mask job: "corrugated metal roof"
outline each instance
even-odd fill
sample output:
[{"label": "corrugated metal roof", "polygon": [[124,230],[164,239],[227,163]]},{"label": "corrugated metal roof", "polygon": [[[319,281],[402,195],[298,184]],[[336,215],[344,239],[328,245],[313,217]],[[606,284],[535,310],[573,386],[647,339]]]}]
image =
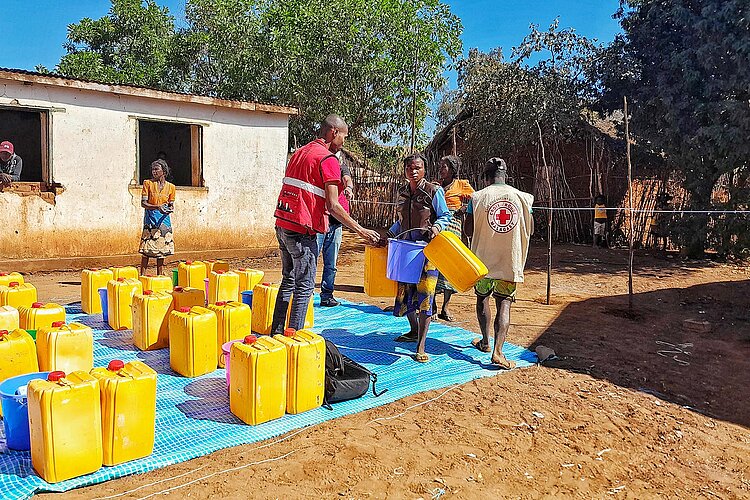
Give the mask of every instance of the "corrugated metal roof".
[{"label": "corrugated metal roof", "polygon": [[298,114],[298,109],[293,107],[257,102],[225,99],[204,95],[192,94],[185,92],[166,90],[151,87],[125,84],[115,84],[84,79],[68,77],[52,73],[48,74],[26,70],[0,67],[0,79],[5,79],[63,87],[124,95],[186,102],[254,111],[258,111],[294,115]]}]

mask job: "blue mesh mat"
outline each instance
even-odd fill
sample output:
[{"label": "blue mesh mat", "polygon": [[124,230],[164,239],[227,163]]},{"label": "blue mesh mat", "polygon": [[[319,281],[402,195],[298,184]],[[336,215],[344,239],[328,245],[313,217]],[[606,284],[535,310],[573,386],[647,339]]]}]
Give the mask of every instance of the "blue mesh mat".
[{"label": "blue mesh mat", "polygon": [[[31,465],[30,453],[7,450],[3,429],[0,425],[0,497],[7,499],[22,499],[40,491],[62,492],[132,474],[145,472],[209,454],[220,449],[269,439],[296,429],[389,403],[415,393],[442,388],[499,373],[489,364],[489,354],[481,353],[470,346],[471,332],[435,322],[431,327],[426,349],[431,359],[429,363],[421,364],[410,359],[415,344],[398,344],[392,340],[407,328],[406,319],[397,319],[373,306],[342,301],[342,305],[334,308],[315,308],[315,332],[321,334],[342,348],[342,352],[378,374],[378,390],[389,389],[382,397],[375,398],[371,392],[359,399],[334,405],[332,411],[321,408],[297,415],[287,415],[282,418],[256,426],[245,425],[229,411],[224,369],[193,379],[180,377],[170,369],[168,349],[143,353],[132,347],[130,331],[112,331],[104,324],[100,315],[84,316],[77,305],[68,307],[68,321],[78,321],[94,329],[94,358],[96,366],[106,366],[110,359],[142,360],[158,372],[158,396],[156,416],[156,440],[153,454],[149,457],[112,467],[104,467],[92,474],[50,485],[37,476]],[[517,361],[519,368],[536,362],[535,353],[507,343],[503,349],[508,358]]]}]

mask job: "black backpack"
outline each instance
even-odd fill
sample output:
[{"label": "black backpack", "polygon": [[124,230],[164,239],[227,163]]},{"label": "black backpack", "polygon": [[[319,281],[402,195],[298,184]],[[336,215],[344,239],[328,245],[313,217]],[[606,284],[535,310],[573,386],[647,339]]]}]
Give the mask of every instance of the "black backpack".
[{"label": "black backpack", "polygon": [[362,397],[368,391],[371,380],[373,396],[378,397],[385,393],[387,389],[380,392],[376,391],[377,375],[341,353],[333,343],[326,339],[325,390],[324,407],[331,409],[330,404]]}]

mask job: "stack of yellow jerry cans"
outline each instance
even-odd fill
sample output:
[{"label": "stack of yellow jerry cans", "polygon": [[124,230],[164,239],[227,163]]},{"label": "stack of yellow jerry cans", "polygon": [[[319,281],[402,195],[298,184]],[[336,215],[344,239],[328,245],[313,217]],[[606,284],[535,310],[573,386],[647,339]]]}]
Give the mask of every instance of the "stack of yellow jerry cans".
[{"label": "stack of yellow jerry cans", "polygon": [[241,342],[232,344],[230,355],[231,370],[230,377],[230,411],[246,423],[256,425],[283,416],[285,412],[296,414],[316,408],[323,403],[325,367],[325,343],[323,338],[311,332],[287,329],[283,335],[257,337],[253,335],[248,336]]},{"label": "stack of yellow jerry cans", "polygon": [[112,360],[107,368],[95,368],[88,371],[74,371],[68,374],[61,371],[52,371],[46,380],[33,380],[28,385],[28,400],[32,466],[45,481],[53,483],[94,472],[104,465],[110,466],[147,456],[153,452],[156,397],[156,373],[142,362],[133,361],[126,364],[118,360]]}]

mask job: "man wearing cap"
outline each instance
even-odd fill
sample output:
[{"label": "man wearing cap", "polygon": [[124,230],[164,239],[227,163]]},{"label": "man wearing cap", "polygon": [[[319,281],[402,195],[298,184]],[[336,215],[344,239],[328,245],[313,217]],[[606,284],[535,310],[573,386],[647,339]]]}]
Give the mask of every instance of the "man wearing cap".
[{"label": "man wearing cap", "polygon": [[[464,228],[466,233],[471,238],[471,249],[488,268],[488,274],[475,285],[475,292],[477,297],[476,310],[482,336],[471,343],[482,352],[492,352],[491,362],[503,369],[511,369],[516,365],[504,356],[502,349],[510,324],[510,308],[515,299],[517,283],[524,281],[524,269],[528,252],[530,236],[533,232],[533,219],[531,213],[534,196],[506,184],[507,168],[505,161],[499,158],[491,158],[485,165],[483,176],[487,187],[472,194],[467,210],[467,217]],[[491,322],[490,296],[494,297],[497,311],[495,321]],[[494,348],[490,346],[489,331],[494,325]]]},{"label": "man wearing cap", "polygon": [[5,187],[10,186],[11,183],[20,181],[23,164],[21,157],[14,153],[14,147],[12,143],[8,141],[0,142],[0,186]]}]

